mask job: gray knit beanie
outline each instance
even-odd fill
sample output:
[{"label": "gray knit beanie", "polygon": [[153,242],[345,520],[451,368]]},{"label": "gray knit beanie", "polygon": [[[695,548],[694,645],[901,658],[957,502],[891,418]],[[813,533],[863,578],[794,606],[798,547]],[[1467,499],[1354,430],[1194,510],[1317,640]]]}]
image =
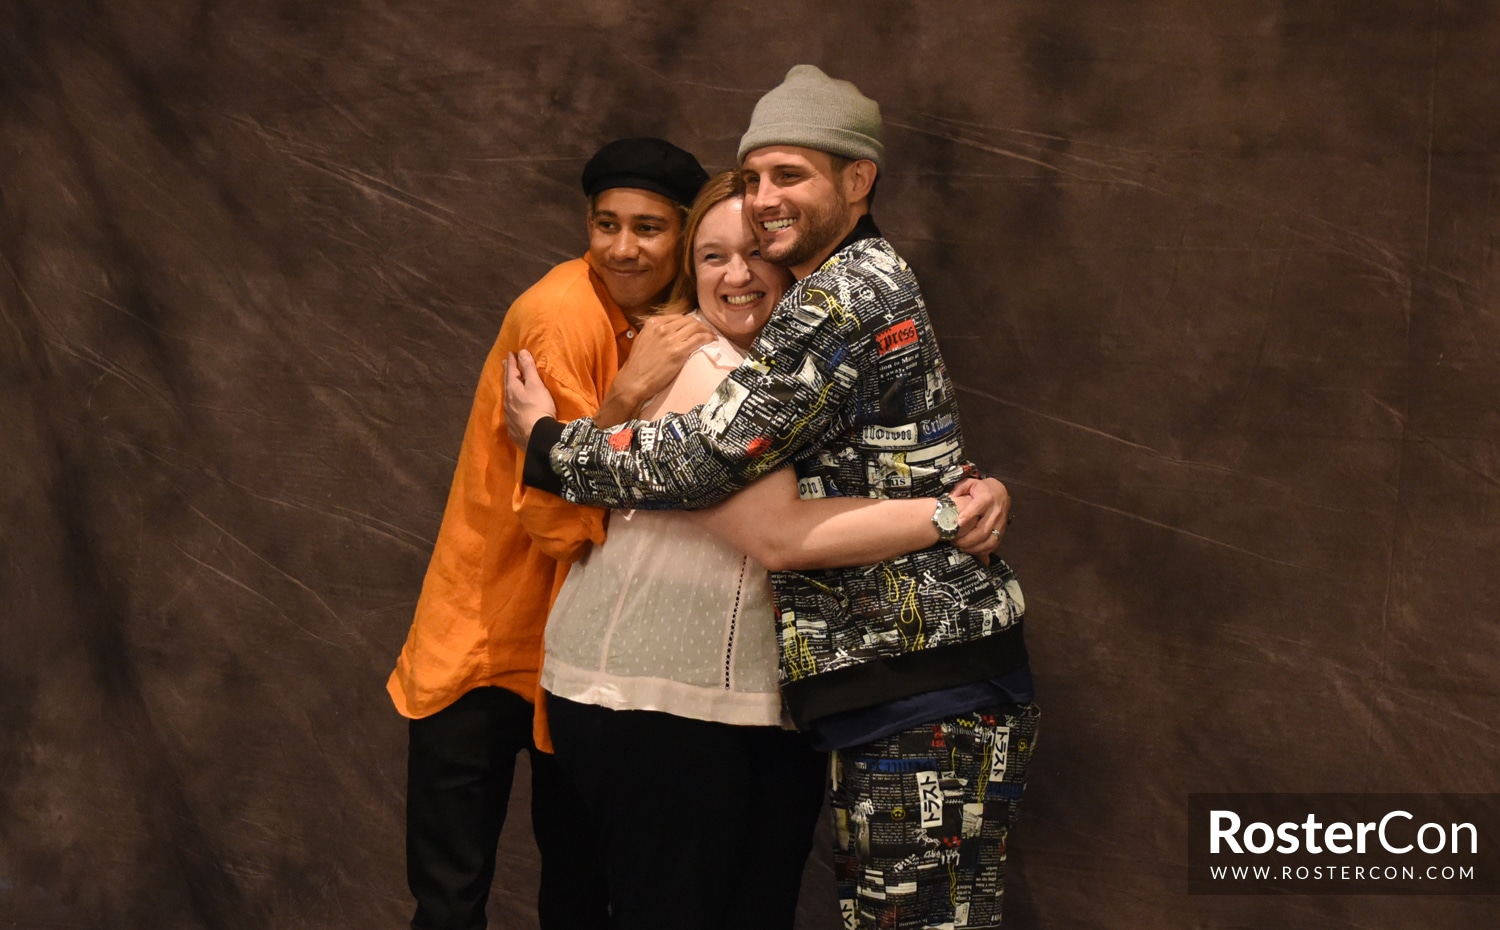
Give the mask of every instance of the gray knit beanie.
[{"label": "gray knit beanie", "polygon": [[772,145],[790,145],[814,149],[854,159],[869,159],[883,171],[884,146],[881,141],[882,123],[878,103],[863,95],[852,82],[831,78],[816,66],[803,64],[792,67],[782,83],[765,94],[755,106],[749,126],[740,143],[737,158],[741,163],[751,150]]}]

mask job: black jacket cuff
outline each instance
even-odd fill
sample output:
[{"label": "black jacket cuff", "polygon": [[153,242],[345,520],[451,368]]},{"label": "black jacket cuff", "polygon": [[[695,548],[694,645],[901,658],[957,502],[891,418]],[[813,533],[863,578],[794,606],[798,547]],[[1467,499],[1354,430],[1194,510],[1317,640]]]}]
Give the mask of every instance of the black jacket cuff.
[{"label": "black jacket cuff", "polygon": [[550,417],[544,417],[534,424],[527,446],[523,471],[523,481],[527,487],[562,496],[563,484],[551,468],[550,451],[560,441],[564,427],[562,423]]}]

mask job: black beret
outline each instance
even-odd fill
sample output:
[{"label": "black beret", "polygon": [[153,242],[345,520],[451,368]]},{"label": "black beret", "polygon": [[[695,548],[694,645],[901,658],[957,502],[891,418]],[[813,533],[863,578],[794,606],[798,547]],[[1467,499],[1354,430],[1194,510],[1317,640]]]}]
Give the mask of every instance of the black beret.
[{"label": "black beret", "polygon": [[581,179],[584,193],[591,198],[604,190],[623,187],[644,189],[667,197],[686,207],[690,205],[708,178],[707,173],[692,154],[664,140],[653,138],[627,138],[613,141],[602,147],[585,165]]}]

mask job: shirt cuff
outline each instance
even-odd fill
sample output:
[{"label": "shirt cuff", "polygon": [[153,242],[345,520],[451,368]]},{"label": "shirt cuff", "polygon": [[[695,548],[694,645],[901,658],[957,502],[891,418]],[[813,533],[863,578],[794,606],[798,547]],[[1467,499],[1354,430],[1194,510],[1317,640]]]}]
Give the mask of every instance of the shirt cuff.
[{"label": "shirt cuff", "polygon": [[545,417],[534,423],[527,447],[523,470],[523,481],[527,487],[548,492],[562,497],[563,484],[551,467],[550,455],[552,447],[559,442],[564,428],[562,423],[550,417]]}]

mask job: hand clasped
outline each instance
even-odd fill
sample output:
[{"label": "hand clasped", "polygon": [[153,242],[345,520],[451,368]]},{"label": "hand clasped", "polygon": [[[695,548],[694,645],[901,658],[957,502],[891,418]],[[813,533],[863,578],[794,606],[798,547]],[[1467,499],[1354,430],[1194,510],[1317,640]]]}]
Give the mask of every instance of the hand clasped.
[{"label": "hand clasped", "polygon": [[517,353],[507,353],[504,365],[505,378],[504,397],[504,409],[507,433],[517,447],[524,450],[528,444],[531,432],[536,422],[544,417],[555,417],[556,404],[540,376],[531,353],[523,349]]}]

